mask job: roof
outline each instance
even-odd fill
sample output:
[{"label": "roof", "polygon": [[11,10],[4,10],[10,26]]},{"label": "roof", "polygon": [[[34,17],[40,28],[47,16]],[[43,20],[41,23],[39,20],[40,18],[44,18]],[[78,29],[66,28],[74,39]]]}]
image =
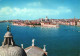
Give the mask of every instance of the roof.
[{"label": "roof", "polygon": [[4,36],[5,37],[13,37],[11,33],[12,32],[7,31]]},{"label": "roof", "polygon": [[17,46],[8,45],[10,46],[6,45],[5,46],[1,46],[0,49],[0,55],[3,56],[27,56],[27,55],[24,50],[24,49],[21,48]]},{"label": "roof", "polygon": [[47,56],[47,52],[43,51],[44,50],[36,46],[31,46],[27,48],[25,48],[25,52],[27,53],[27,56],[43,56],[45,54]]}]

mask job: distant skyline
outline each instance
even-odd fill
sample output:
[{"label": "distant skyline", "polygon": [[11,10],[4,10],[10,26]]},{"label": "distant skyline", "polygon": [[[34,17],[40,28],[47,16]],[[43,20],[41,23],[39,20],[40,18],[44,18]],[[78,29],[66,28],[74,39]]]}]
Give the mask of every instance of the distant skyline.
[{"label": "distant skyline", "polygon": [[0,20],[8,20],[12,19],[10,20],[14,19],[29,20],[33,20],[41,18],[45,18],[47,15],[50,20],[51,18],[54,19],[69,19],[74,18],[75,15],[75,19],[76,18],[80,19],[80,0],[0,0]]}]

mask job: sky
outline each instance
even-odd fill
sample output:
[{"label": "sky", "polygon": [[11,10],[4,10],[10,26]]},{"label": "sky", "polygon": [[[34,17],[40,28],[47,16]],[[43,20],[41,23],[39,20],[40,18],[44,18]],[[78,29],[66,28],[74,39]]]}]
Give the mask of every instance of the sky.
[{"label": "sky", "polygon": [[70,19],[75,17],[76,18],[80,19],[80,0],[0,0],[0,20],[11,20],[15,19],[26,20],[35,20],[41,18],[45,18],[46,16],[50,19]]}]

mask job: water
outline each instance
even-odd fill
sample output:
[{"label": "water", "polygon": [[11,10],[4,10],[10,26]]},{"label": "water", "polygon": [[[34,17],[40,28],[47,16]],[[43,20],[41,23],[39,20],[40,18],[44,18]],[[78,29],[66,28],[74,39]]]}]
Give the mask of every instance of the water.
[{"label": "water", "polygon": [[[61,25],[60,28],[48,28],[34,27],[27,27],[23,26],[25,27],[19,26],[15,26],[11,25],[11,31],[13,35],[15,43],[20,46],[23,42],[24,46],[24,48],[31,46],[32,39],[34,38],[35,40],[35,45],[41,48],[43,48],[44,43],[46,45],[47,53],[48,51],[48,56],[79,56],[80,50],[80,32],[77,31],[80,31],[80,27],[73,26],[69,26]],[[0,23],[0,47],[4,38],[3,37],[7,30],[6,29],[6,28],[9,23]]]}]

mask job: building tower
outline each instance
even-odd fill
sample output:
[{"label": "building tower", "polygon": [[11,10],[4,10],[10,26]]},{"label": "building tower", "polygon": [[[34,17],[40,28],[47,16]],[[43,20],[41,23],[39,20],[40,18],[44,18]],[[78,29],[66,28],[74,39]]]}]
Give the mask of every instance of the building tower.
[{"label": "building tower", "polygon": [[45,21],[48,21],[48,17],[46,15]]},{"label": "building tower", "polygon": [[74,17],[74,26],[78,24],[77,23],[75,16]]},{"label": "building tower", "polygon": [[75,21],[75,15],[74,17],[74,23]]}]

